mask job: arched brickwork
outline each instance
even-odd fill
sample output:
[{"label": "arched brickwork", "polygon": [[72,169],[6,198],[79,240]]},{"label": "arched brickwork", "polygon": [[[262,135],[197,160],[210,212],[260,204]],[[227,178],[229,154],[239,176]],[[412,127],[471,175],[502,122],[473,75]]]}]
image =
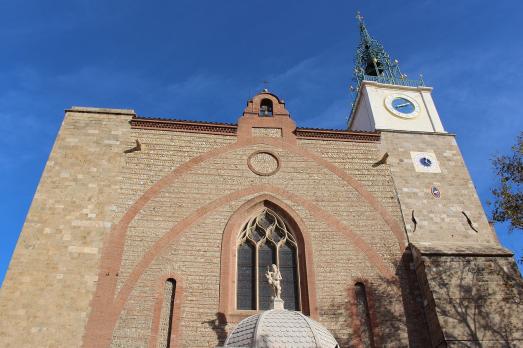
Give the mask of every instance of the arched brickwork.
[{"label": "arched brickwork", "polygon": [[112,332],[120,314],[135,285],[141,276],[157,256],[169,245],[176,242],[184,232],[192,225],[203,219],[206,215],[222,206],[242,197],[262,192],[269,192],[275,195],[286,198],[307,209],[314,216],[345,236],[376,268],[381,275],[386,278],[393,278],[394,274],[389,267],[385,265],[375,250],[334,216],[323,210],[315,204],[297,195],[288,192],[280,188],[265,184],[261,184],[237,191],[215,200],[197,210],[174,226],[170,231],[161,238],[147,251],[131,273],[113,302],[105,308],[99,310],[96,317],[91,317],[90,320],[97,318],[100,329],[92,336],[86,336],[85,346],[107,346],[110,342]]},{"label": "arched brickwork", "polygon": [[186,174],[197,165],[228,152],[251,145],[264,144],[280,148],[315,162],[337,176],[358,192],[362,198],[382,217],[397,239],[400,250],[405,246],[405,237],[399,224],[371,193],[360,183],[345,171],[319,156],[297,145],[293,141],[283,142],[279,139],[265,138],[248,139],[244,138],[242,141],[213,150],[194,158],[182,165],[149,188],[128,210],[113,228],[103,248],[98,283],[84,337],[84,347],[97,347],[109,345],[114,326],[134,284],[163,246],[176,240],[180,233],[200,217],[228,201],[249,194],[263,192],[271,192],[291,200],[303,206],[336,230],[344,234],[357,248],[361,250],[384,277],[390,278],[394,276],[390,269],[383,263],[377,253],[362,239],[335,217],[324,211],[313,203],[298,196],[270,185],[258,185],[230,194],[210,203],[176,225],[167,235],[162,237],[145,255],[136,266],[117,295],[116,290],[116,278],[121,262],[126,232],[131,222],[150,200],[157,196],[162,190],[171,185],[180,177]]}]

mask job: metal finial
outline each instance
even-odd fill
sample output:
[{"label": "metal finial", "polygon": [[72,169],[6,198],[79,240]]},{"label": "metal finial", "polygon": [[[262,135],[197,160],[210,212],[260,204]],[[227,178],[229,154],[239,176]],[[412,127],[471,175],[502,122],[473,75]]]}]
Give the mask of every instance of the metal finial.
[{"label": "metal finial", "polygon": [[269,90],[268,89],[269,81],[265,80],[263,80],[263,83],[264,87],[262,91],[262,92],[266,92],[266,94]]},{"label": "metal finial", "polygon": [[423,86],[425,85],[424,78],[422,73],[419,74],[420,85]]},{"label": "metal finial", "polygon": [[355,18],[358,19],[359,22],[362,23],[363,23],[363,21],[364,17],[361,14],[359,10],[358,10]]}]

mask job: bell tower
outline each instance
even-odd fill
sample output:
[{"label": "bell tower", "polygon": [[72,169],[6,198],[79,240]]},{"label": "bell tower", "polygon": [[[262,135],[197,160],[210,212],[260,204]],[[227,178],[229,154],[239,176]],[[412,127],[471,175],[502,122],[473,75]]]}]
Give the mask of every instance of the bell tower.
[{"label": "bell tower", "polygon": [[[476,313],[486,313],[486,318],[492,318],[495,312],[509,313],[518,311],[521,292],[517,295],[510,289],[521,288],[521,281],[510,253],[499,244],[485,214],[461,154],[454,134],[445,132],[431,95],[432,88],[425,86],[423,79],[411,80],[400,70],[398,60],[392,60],[382,45],[369,34],[362,17],[358,14],[360,41],[355,57],[354,80],[356,86],[350,88],[355,95],[348,125],[349,130],[362,131],[377,131],[380,135],[380,159],[376,158],[376,166],[385,165],[389,167],[400,206],[409,245],[405,252],[419,285],[419,299],[429,327],[431,347],[454,346],[458,341],[462,346],[496,345],[496,329],[486,323],[478,324]],[[521,331],[514,320],[502,313],[502,332]],[[488,285],[480,290],[479,283]],[[481,343],[483,339],[492,341]],[[503,300],[512,297],[516,300]]]},{"label": "bell tower", "polygon": [[422,76],[417,80],[410,80],[400,69],[398,60],[392,60],[382,45],[369,34],[362,16],[358,13],[356,17],[359,23],[360,41],[355,57],[354,80],[356,87],[351,86],[351,92],[355,93],[356,97],[352,107],[348,126],[349,130],[373,131],[378,130],[400,130],[445,133],[431,95],[432,88],[425,86]]},{"label": "bell tower", "polygon": [[386,164],[390,166],[403,213],[405,226],[410,242],[437,243],[444,241],[448,243],[491,243],[495,240],[476,192],[471,185],[471,180],[455,139],[455,135],[445,131],[431,96],[432,88],[425,86],[423,79],[411,80],[401,71],[397,60],[392,60],[382,45],[370,35],[361,15],[357,14],[359,28],[360,42],[356,50],[353,80],[356,86],[352,88],[356,94],[352,108],[348,126],[349,130],[360,131],[379,131],[381,139],[381,148],[387,159]]}]

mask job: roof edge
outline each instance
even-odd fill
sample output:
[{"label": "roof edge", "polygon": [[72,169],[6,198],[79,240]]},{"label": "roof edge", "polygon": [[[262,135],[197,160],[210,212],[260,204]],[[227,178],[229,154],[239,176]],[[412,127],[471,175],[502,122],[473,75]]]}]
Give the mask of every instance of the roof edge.
[{"label": "roof edge", "polygon": [[131,109],[127,109],[107,108],[88,107],[74,106],[70,107],[72,108],[66,109],[65,108],[65,112],[89,113],[106,114],[129,115],[136,116],[135,110]]},{"label": "roof edge", "polygon": [[[238,128],[238,124],[201,121],[195,121],[166,118],[155,118],[139,116],[135,116],[130,121],[131,127],[138,129],[152,129],[166,131],[190,132],[233,136],[237,134]],[[349,130],[331,129],[305,128],[297,127],[294,132],[298,139],[317,139],[328,140],[366,142],[375,142],[380,140],[380,132],[354,131]]]}]

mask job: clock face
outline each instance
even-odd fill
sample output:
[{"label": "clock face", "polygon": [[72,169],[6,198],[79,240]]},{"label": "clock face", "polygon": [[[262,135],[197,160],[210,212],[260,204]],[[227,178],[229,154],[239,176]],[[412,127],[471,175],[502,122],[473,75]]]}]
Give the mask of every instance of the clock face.
[{"label": "clock face", "polygon": [[441,173],[441,171],[438,160],[433,152],[411,152],[412,161],[416,172],[431,173]]},{"label": "clock face", "polygon": [[394,115],[402,118],[409,119],[416,117],[418,114],[420,109],[418,103],[413,99],[406,95],[400,94],[393,94],[385,97],[385,105],[390,112]]},{"label": "clock face", "polygon": [[392,105],[395,110],[401,113],[406,114],[410,114],[415,111],[415,107],[413,103],[406,99],[401,97],[397,97],[392,100]]},{"label": "clock face", "polygon": [[421,157],[419,160],[420,164],[424,166],[425,167],[431,167],[432,165],[432,160],[426,157]]}]

